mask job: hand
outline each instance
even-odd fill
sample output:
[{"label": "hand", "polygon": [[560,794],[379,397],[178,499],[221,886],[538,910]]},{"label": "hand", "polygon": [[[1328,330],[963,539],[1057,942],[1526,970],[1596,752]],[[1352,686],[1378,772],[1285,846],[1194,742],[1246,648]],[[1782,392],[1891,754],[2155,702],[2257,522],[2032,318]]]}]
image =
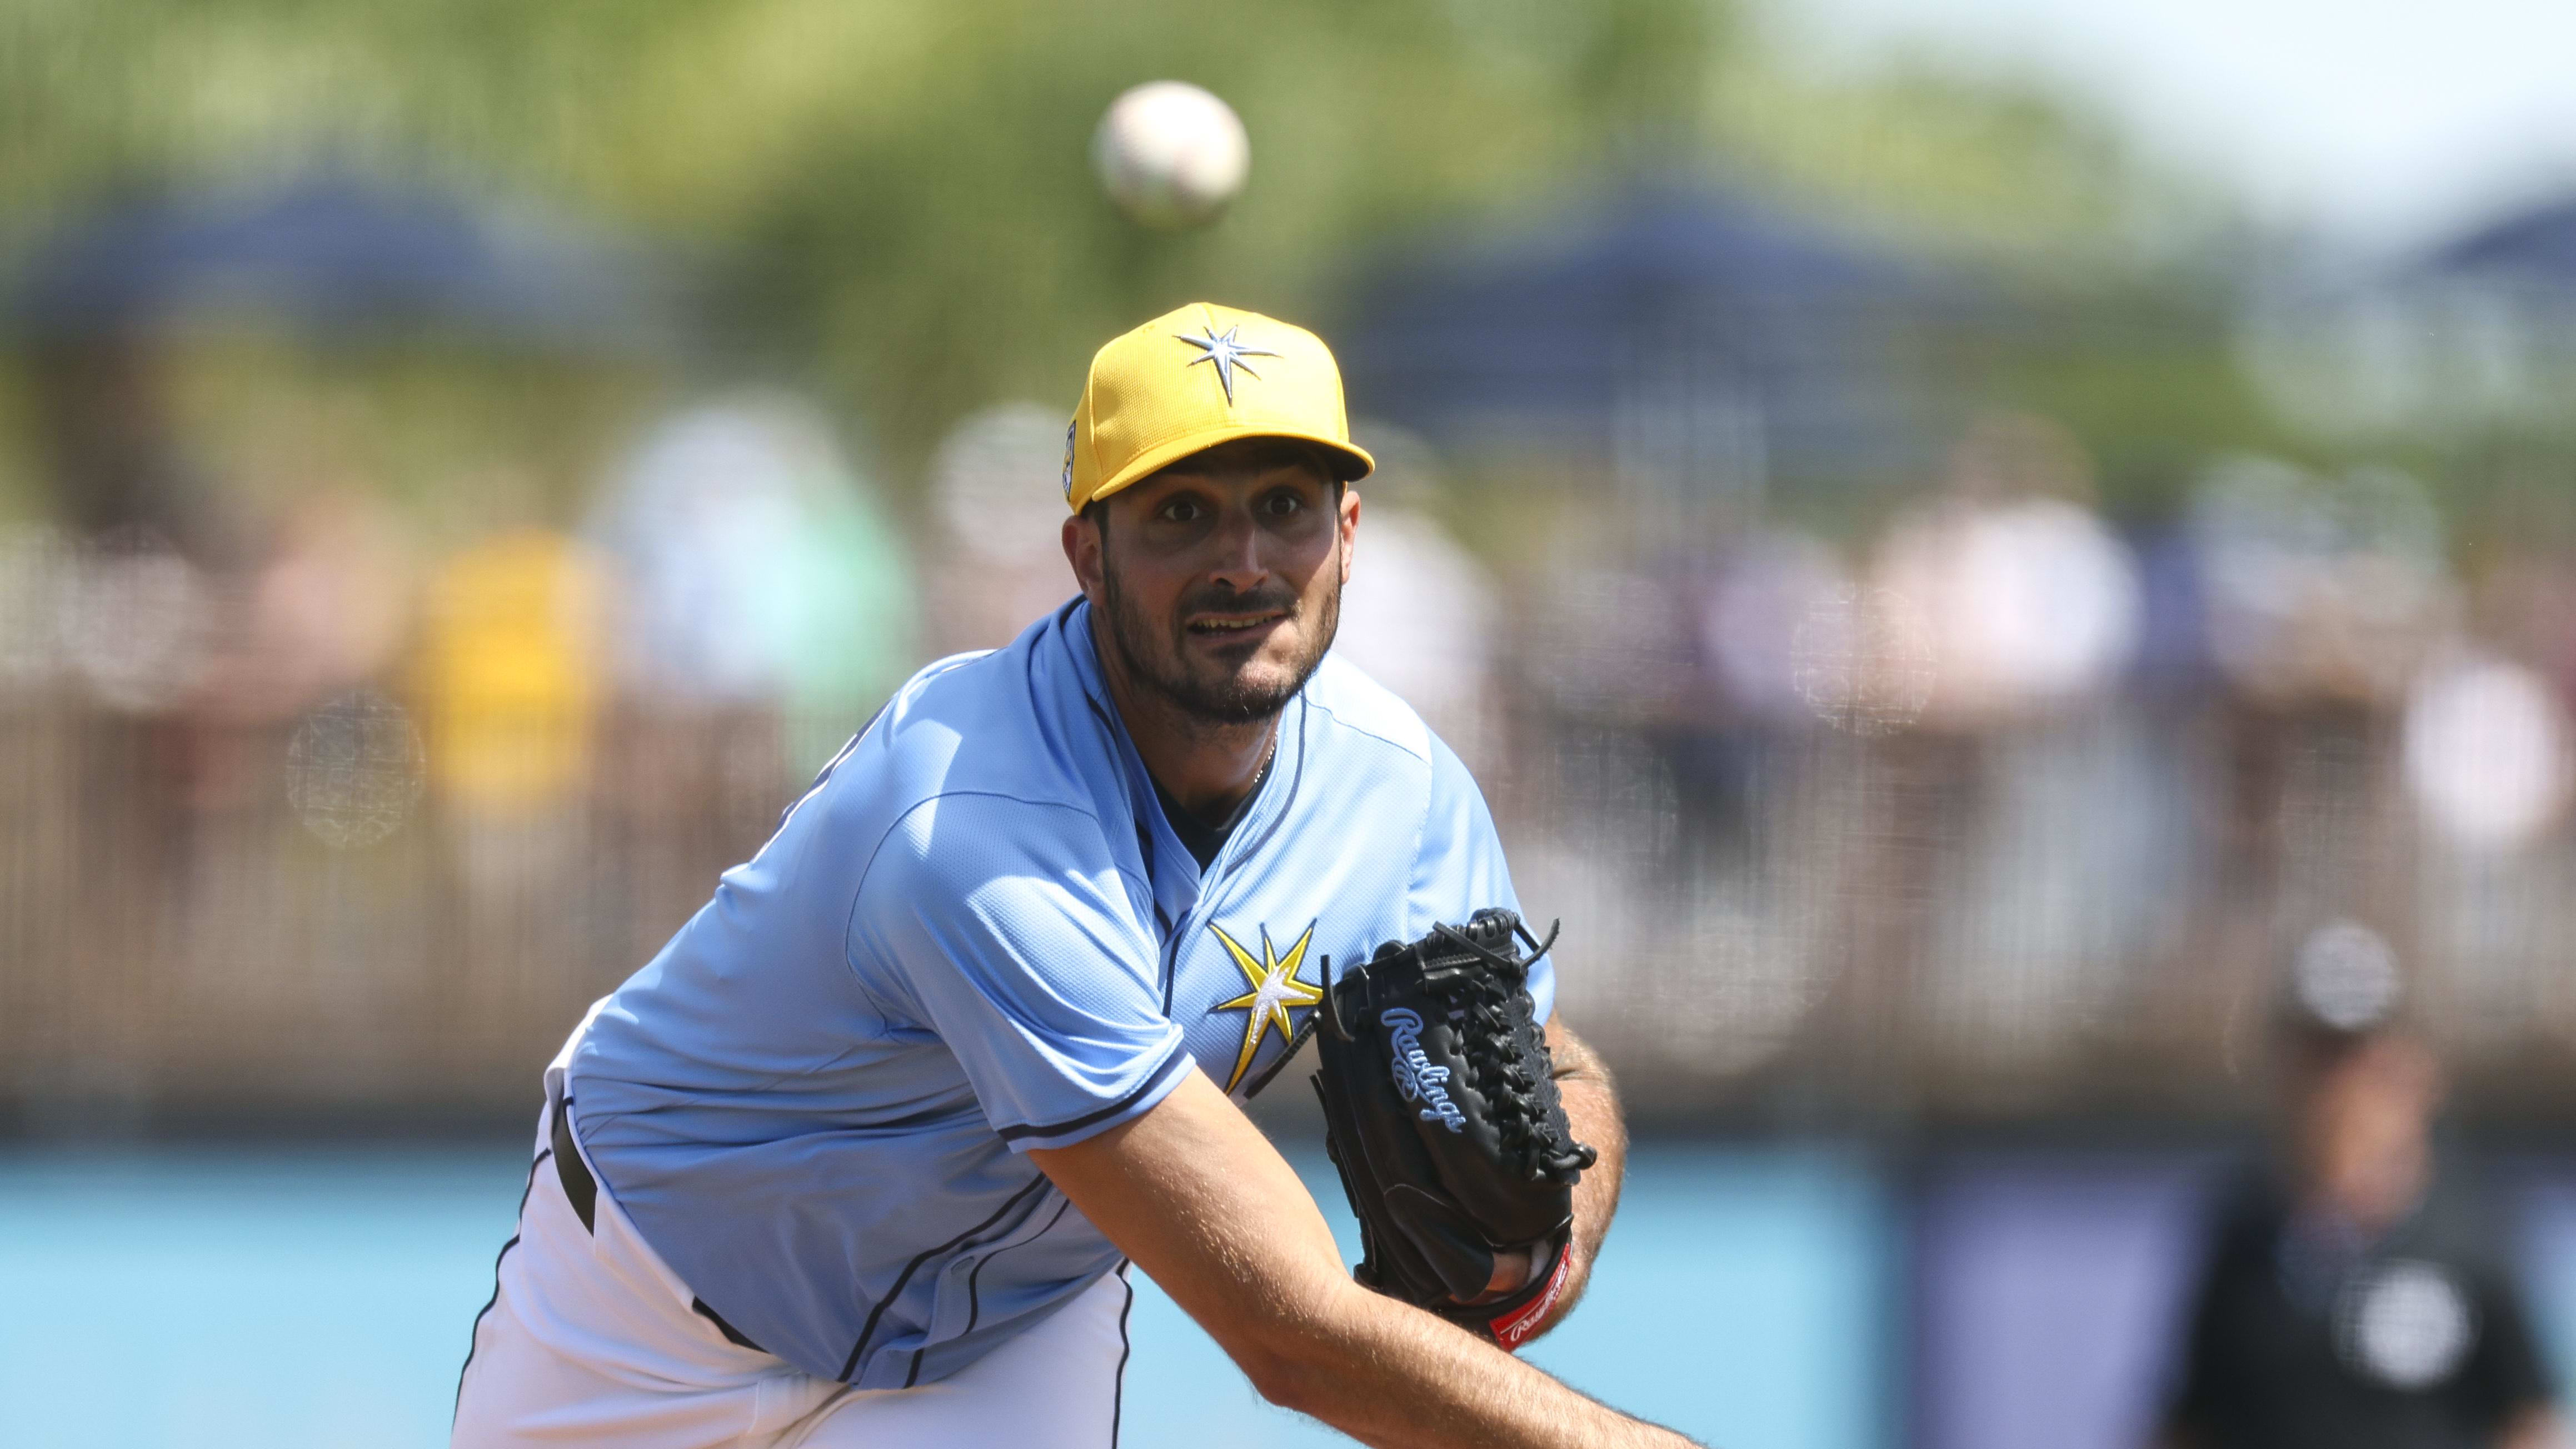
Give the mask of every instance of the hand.
[{"label": "hand", "polygon": [[[1486,1289],[1476,1298],[1458,1301],[1471,1305],[1497,1301],[1519,1292],[1535,1279],[1542,1268],[1541,1253],[1536,1248],[1498,1250],[1494,1255],[1494,1265]],[[1545,1262],[1552,1264],[1552,1257]]]}]

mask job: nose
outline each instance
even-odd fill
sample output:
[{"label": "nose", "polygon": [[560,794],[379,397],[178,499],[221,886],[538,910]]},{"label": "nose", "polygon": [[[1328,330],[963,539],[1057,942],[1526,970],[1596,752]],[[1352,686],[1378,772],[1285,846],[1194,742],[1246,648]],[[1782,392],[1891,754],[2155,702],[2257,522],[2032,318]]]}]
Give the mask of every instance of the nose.
[{"label": "nose", "polygon": [[1227,509],[1217,540],[1215,558],[1209,574],[1212,580],[1224,583],[1237,592],[1251,592],[1267,580],[1269,570],[1262,557],[1263,531],[1257,527],[1248,507]]}]

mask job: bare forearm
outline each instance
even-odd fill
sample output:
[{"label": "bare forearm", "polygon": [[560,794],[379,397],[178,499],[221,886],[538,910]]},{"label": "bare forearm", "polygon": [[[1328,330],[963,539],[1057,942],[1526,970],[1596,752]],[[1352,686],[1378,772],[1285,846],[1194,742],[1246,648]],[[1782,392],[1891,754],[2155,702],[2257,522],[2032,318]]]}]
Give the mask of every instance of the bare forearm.
[{"label": "bare forearm", "polygon": [[1193,1073],[1151,1112],[1074,1147],[1031,1154],[1070,1199],[1217,1340],[1266,1398],[1323,1420],[1377,1449],[1685,1449],[1689,1440],[1616,1413],[1433,1314],[1364,1289],[1351,1280],[1319,1211],[1293,1172],[1214,1084]]},{"label": "bare forearm", "polygon": [[1432,1446],[1492,1446],[1496,1449],[1680,1449],[1693,1441],[1605,1407],[1436,1316],[1344,1282],[1335,1285],[1335,1304],[1312,1320],[1314,1332],[1266,1391],[1276,1401],[1320,1419],[1377,1449],[1428,1449]]}]

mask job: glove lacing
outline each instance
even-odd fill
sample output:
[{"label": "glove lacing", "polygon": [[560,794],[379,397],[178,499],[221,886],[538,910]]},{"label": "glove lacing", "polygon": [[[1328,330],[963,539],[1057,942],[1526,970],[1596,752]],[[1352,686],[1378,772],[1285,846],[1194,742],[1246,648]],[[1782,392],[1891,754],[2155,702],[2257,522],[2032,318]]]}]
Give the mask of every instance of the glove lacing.
[{"label": "glove lacing", "polygon": [[[1459,1049],[1468,1069],[1469,1083],[1484,1100],[1502,1152],[1528,1180],[1571,1183],[1598,1158],[1594,1149],[1573,1141],[1569,1132],[1550,1117],[1540,1086],[1515,1043],[1520,1030],[1538,1031],[1535,1023],[1514,1020],[1508,1008],[1530,966],[1551,948],[1559,930],[1553,925],[1546,942],[1540,942],[1509,912],[1481,913],[1466,931],[1438,922],[1433,929],[1445,940],[1495,969],[1489,972],[1466,969],[1468,962],[1426,962],[1421,980],[1467,1023],[1459,1035]],[[1509,923],[1501,941],[1508,947],[1512,933],[1535,948],[1525,958],[1494,949],[1469,932]]]}]

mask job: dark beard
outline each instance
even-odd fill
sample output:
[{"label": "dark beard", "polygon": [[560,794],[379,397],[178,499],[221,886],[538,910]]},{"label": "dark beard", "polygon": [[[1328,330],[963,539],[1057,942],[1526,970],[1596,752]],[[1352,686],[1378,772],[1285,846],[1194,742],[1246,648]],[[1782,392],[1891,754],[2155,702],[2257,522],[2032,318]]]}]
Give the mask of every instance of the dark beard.
[{"label": "dark beard", "polygon": [[[1103,580],[1109,638],[1128,677],[1191,719],[1213,726],[1238,726],[1273,720],[1306,684],[1338,635],[1339,585],[1324,598],[1313,652],[1298,662],[1291,679],[1273,688],[1232,678],[1213,686],[1189,677],[1172,661],[1180,657],[1182,641],[1176,638],[1169,653],[1157,651],[1154,625],[1130,606],[1119,585],[1115,569],[1105,570]],[[1224,601],[1228,607],[1250,610],[1272,607],[1297,608],[1296,599],[1281,602],[1254,595]]]}]

